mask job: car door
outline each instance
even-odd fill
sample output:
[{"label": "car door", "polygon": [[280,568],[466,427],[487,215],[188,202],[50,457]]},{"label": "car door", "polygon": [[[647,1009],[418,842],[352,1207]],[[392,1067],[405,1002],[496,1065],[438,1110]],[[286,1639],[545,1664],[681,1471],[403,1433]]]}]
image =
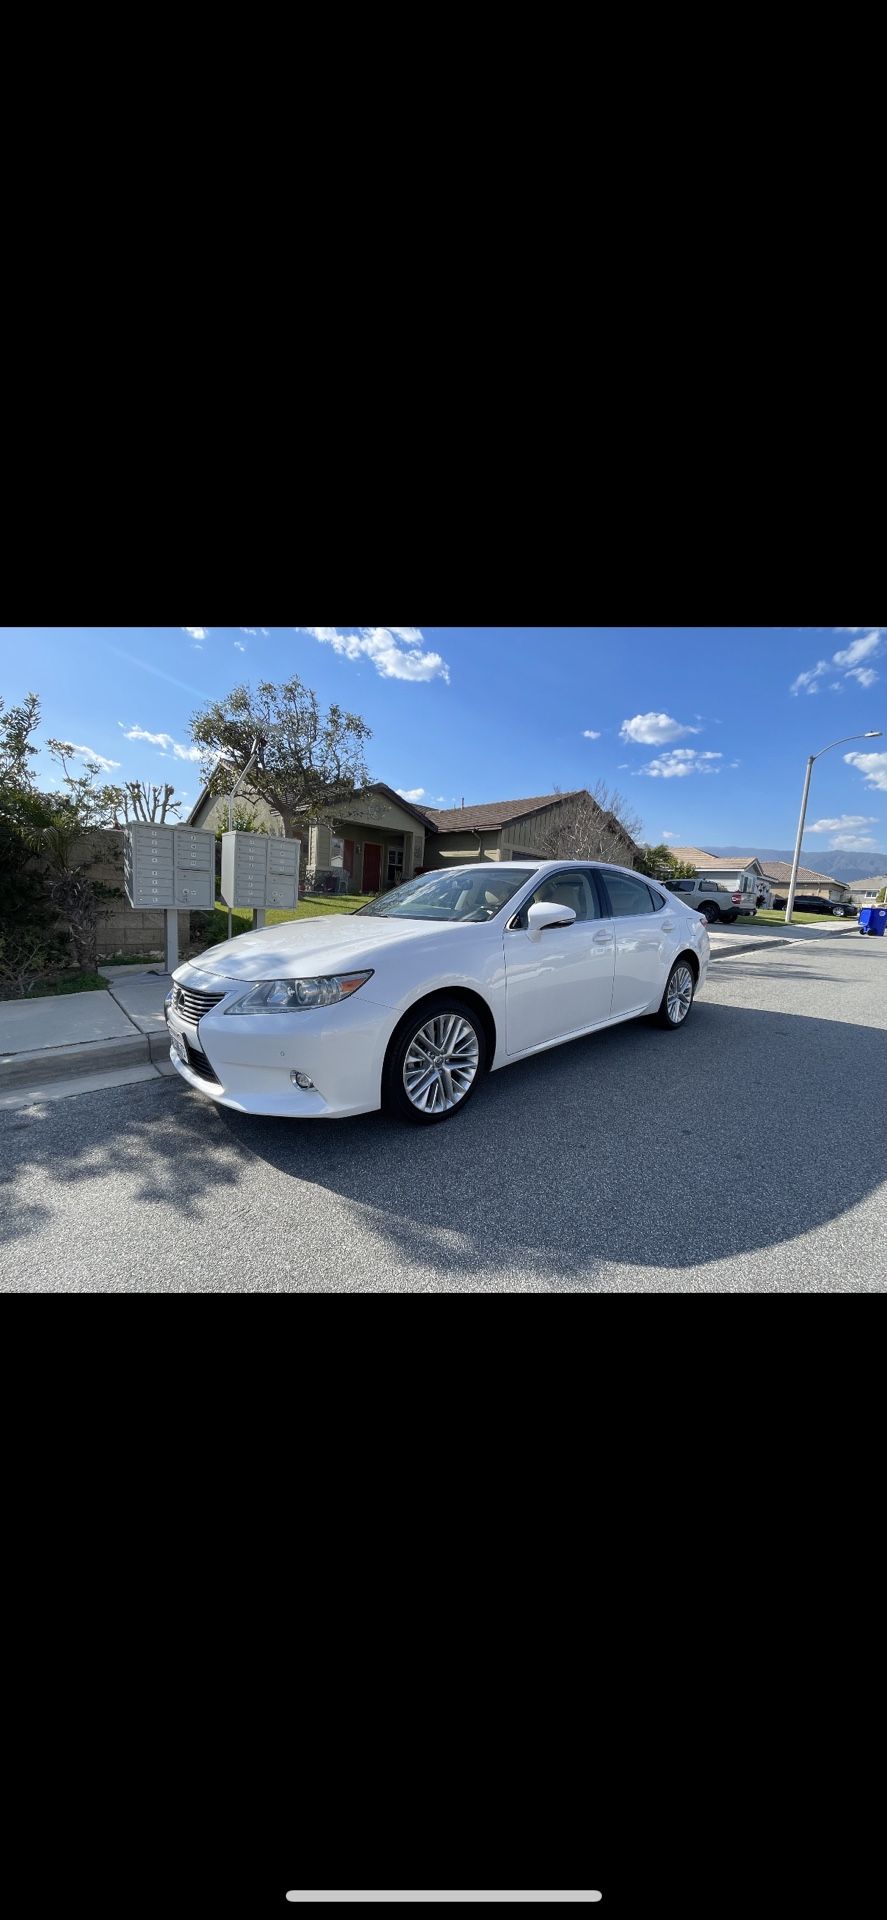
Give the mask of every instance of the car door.
[{"label": "car door", "polygon": [[[563,1038],[608,1019],[612,994],[614,959],[613,925],[603,916],[592,874],[576,867],[547,875],[508,924],[503,937],[506,974],[506,1050],[512,1055]],[[577,917],[570,925],[529,932],[526,911],[535,902],[550,902],[555,913],[558,905],[571,906]]]},{"label": "car door", "polygon": [[615,957],[612,1010],[613,1017],[648,1010],[661,999],[673,955],[677,947],[678,908],[669,904],[667,896],[637,875],[602,869],[600,875],[606,890],[613,918],[615,941]]}]

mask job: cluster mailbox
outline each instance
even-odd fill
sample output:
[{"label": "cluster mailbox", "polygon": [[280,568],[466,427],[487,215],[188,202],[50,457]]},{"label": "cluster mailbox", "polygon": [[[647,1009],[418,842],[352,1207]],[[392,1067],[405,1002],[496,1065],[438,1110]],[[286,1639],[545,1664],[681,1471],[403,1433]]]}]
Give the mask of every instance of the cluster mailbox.
[{"label": "cluster mailbox", "polygon": [[127,898],[134,908],[188,909],[211,908],[215,905],[215,835],[212,831],[187,827],[132,823],[126,830],[124,844],[124,882]]},{"label": "cluster mailbox", "polygon": [[281,837],[236,830],[222,834],[222,897],[228,907],[275,908],[295,908],[298,903],[300,841]]}]

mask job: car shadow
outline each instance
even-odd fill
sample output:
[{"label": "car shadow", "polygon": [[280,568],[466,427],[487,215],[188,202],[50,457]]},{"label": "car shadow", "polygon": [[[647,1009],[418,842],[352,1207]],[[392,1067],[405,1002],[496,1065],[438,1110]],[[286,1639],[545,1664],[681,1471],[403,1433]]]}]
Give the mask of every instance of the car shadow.
[{"label": "car shadow", "polygon": [[686,1029],[675,1035],[640,1021],[570,1044],[489,1076],[463,1114],[439,1126],[409,1129],[380,1115],[314,1128],[224,1114],[223,1123],[241,1146],[272,1166],[351,1202],[394,1259],[464,1285],[495,1284],[517,1267],[547,1286],[587,1284],[609,1263],[681,1268],[773,1246],[836,1219],[861,1202],[884,1179],[887,1120],[882,1102],[859,1101],[859,1088],[882,1085],[887,1062],[887,1032],[843,1022],[699,1002]]},{"label": "car shadow", "polygon": [[[101,1256],[101,1223],[119,1195],[146,1207],[144,1287],[237,1291],[237,1271],[223,1258],[226,1223],[239,1208],[255,1218],[264,1236],[264,1286],[271,1290],[364,1286],[370,1267],[382,1292],[396,1270],[398,1286],[474,1290],[608,1288],[616,1265],[640,1270],[628,1284],[644,1290],[643,1269],[682,1270],[781,1244],[844,1217],[880,1185],[887,1162],[887,1115],[879,1094],[887,1068],[887,1031],[818,1017],[707,1003],[703,998],[680,1034],[638,1021],[556,1049],[487,1077],[463,1113],[441,1125],[415,1129],[378,1114],[331,1123],[254,1118],[220,1108],[172,1078],[119,1090],[117,1130],[109,1123],[108,1094],[100,1092],[3,1117],[0,1129],[0,1245],[7,1245],[4,1286],[41,1288],[39,1272],[26,1272],[15,1249],[57,1215],[60,1184],[95,1182],[99,1191],[85,1199]],[[152,1266],[152,1234],[159,1248],[175,1243],[179,1265],[172,1280]],[[335,1236],[320,1233],[308,1189],[329,1196]],[[353,1279],[343,1249],[351,1238],[362,1253]],[[314,1224],[300,1233],[300,1207]]]}]

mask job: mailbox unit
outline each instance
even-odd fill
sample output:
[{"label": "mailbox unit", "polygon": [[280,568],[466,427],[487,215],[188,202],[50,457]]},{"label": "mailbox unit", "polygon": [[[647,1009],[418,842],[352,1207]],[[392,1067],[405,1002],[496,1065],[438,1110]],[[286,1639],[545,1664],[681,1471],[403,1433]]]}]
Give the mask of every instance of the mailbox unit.
[{"label": "mailbox unit", "polygon": [[187,909],[212,908],[215,904],[215,834],[211,831],[186,827],[132,823],[126,829],[124,843],[124,884],[127,897],[133,908]]},{"label": "mailbox unit", "polygon": [[228,907],[273,908],[291,909],[298,905],[300,841],[293,839],[235,830],[222,834],[222,897]]}]

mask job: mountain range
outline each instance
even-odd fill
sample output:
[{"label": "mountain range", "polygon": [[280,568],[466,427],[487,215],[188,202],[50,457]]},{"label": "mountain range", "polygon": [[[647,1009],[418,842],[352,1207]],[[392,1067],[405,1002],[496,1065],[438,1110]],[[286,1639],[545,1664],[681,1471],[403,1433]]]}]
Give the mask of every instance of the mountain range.
[{"label": "mountain range", "polygon": [[[850,882],[879,875],[887,875],[887,851],[853,852],[836,850],[829,852],[815,848],[803,847],[800,865],[845,882]],[[747,845],[731,845],[718,847],[709,846],[705,850],[716,856],[754,855],[761,861],[775,860],[792,864],[794,849],[753,848]]]}]

